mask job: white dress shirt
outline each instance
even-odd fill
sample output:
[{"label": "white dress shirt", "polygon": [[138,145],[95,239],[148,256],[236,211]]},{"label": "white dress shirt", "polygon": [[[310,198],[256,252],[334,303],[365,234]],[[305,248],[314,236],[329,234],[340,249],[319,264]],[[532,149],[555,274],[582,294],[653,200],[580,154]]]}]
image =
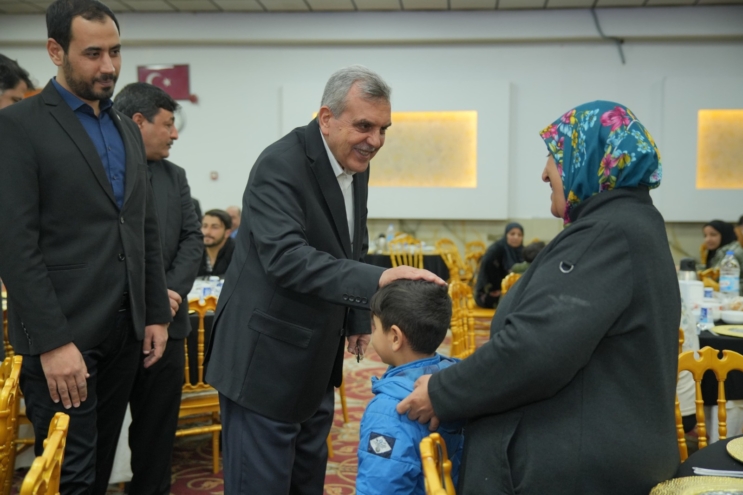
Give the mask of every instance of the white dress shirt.
[{"label": "white dress shirt", "polygon": [[352,184],[354,172],[344,170],[332,153],[323,135],[321,134],[326,151],[330,162],[344,198],[345,207],[349,233],[352,248],[353,248],[354,228],[354,196]]}]

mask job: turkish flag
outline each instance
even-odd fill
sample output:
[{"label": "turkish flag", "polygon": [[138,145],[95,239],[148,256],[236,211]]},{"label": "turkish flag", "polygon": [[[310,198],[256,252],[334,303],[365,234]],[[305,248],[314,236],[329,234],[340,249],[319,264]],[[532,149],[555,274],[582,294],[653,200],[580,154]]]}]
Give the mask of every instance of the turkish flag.
[{"label": "turkish flag", "polygon": [[138,81],[148,83],[161,88],[176,100],[190,100],[189,65],[149,65],[147,66],[138,66]]}]

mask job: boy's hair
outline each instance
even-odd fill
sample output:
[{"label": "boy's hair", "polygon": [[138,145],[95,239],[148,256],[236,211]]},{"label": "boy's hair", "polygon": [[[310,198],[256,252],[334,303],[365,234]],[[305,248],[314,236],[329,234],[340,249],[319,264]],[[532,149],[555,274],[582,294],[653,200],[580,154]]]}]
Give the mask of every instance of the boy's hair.
[{"label": "boy's hair", "polygon": [[539,253],[545,248],[546,244],[541,241],[535,241],[524,247],[523,252],[523,256],[525,262],[532,263]]},{"label": "boy's hair", "polygon": [[370,305],[372,315],[378,317],[382,324],[382,330],[388,332],[392,325],[397,325],[405,335],[412,351],[423,354],[433,354],[444,340],[452,315],[452,302],[447,291],[447,287],[424,281],[396,280],[377,291],[371,300]]}]

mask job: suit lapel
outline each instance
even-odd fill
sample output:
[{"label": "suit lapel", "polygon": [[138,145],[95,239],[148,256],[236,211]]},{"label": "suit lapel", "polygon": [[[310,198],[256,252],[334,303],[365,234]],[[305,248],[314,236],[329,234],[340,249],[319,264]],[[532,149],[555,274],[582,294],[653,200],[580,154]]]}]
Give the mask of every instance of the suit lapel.
[{"label": "suit lapel", "polygon": [[307,127],[306,133],[307,137],[307,154],[310,159],[310,165],[321,189],[324,199],[328,206],[336,228],[336,233],[347,258],[352,258],[352,252],[344,199],[337,179],[334,175],[332,167],[327,156],[317,121],[313,120]]},{"label": "suit lapel", "polygon": [[[161,233],[165,232],[165,226],[167,225],[169,188],[168,177],[164,170],[164,165],[161,161],[148,164],[148,171],[155,198],[158,219]],[[165,237],[161,234],[161,243],[165,246]]]},{"label": "suit lapel", "polygon": [[51,114],[75,144],[85,159],[92,172],[101,186],[114,204],[116,204],[111,184],[106,174],[99,155],[89,135],[72,110],[64,101],[61,96],[51,82],[44,89],[42,94]]},{"label": "suit lapel", "polygon": [[126,203],[136,185],[138,163],[136,158],[141,155],[141,149],[135,146],[137,140],[128,134],[127,130],[123,124],[121,115],[116,111],[111,109],[109,114],[120,134],[125,147],[125,165],[126,169],[125,180],[125,195],[122,209]]}]

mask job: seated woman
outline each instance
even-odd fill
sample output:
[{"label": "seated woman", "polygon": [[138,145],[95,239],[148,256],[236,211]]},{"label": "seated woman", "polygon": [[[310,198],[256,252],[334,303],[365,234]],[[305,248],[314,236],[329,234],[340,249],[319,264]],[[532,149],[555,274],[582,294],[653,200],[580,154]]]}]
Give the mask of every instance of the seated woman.
[{"label": "seated woman", "polygon": [[703,226],[704,242],[702,252],[702,263],[705,268],[717,268],[724,257],[728,247],[732,243],[737,243],[734,227],[730,224],[721,220],[713,220]]},{"label": "seated woman", "polygon": [[[714,251],[710,250],[707,241],[708,237],[707,232],[712,229],[711,225],[721,221],[716,220],[706,225],[704,229],[705,237],[705,246],[708,250],[707,255],[707,267],[718,268],[722,261],[728,251],[732,251],[741,269],[741,278],[743,278],[743,216],[741,216],[735,228],[724,222],[720,222],[726,226],[719,225],[723,231],[726,231],[726,227],[730,227],[732,237],[728,231],[724,234],[720,233],[718,247]],[[712,233],[710,241],[714,241],[717,237]],[[727,243],[723,241],[730,238],[734,239]]]},{"label": "seated woman", "polygon": [[523,240],[524,230],[520,224],[513,222],[506,226],[504,237],[497,241],[488,248],[481,261],[475,289],[475,303],[484,308],[493,308],[497,305],[501,292],[501,282],[515,264],[523,262]]},{"label": "seated woman", "polygon": [[654,485],[673,476],[679,463],[674,417],[681,304],[677,277],[663,218],[654,206],[648,189],[661,185],[660,155],[650,134],[627,107],[607,101],[594,101],[569,111],[540,133],[550,153],[542,178],[552,186],[552,214],[563,218],[568,226],[547,245],[521,278],[501,300],[491,326],[491,339],[465,360],[435,374],[419,378],[412,393],[398,405],[397,412],[424,423],[468,419],[457,494],[543,494],[558,495],[647,494]]}]

